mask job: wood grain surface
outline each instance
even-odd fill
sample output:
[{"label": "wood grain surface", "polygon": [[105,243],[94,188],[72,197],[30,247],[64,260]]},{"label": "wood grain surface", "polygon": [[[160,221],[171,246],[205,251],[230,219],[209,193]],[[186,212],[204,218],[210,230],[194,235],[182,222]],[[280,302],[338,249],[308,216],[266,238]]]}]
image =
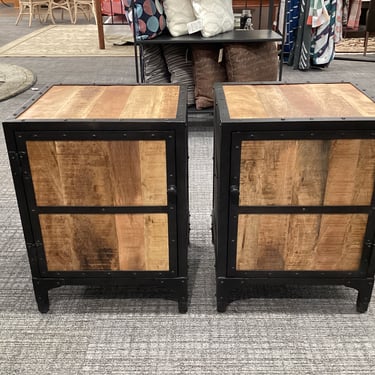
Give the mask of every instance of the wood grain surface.
[{"label": "wood grain surface", "polygon": [[263,205],[371,205],[375,175],[375,140],[369,139],[342,139],[340,140],[291,140],[243,141],[241,147],[240,186],[240,197],[239,204],[244,206]]},{"label": "wood grain surface", "polygon": [[159,119],[164,118],[171,119],[175,119],[177,115],[178,102],[180,90],[178,86],[148,86],[144,85],[134,86],[74,86],[65,86],[53,86],[44,94],[29,108],[18,117],[18,119],[48,119],[52,120],[57,119]]},{"label": "wood grain surface", "polygon": [[224,85],[223,88],[229,112],[230,119],[275,118],[322,118],[326,117],[330,118],[371,117],[375,117],[375,103],[368,97],[352,85],[347,83],[340,83],[336,84],[299,84],[277,85]]},{"label": "wood grain surface", "polygon": [[41,214],[39,217],[41,226],[43,243],[47,262],[47,267],[49,271],[120,270],[127,271],[169,271],[168,219],[167,214]]},{"label": "wood grain surface", "polygon": [[367,214],[348,214],[344,215],[334,214],[298,214],[294,215],[286,214],[254,215],[239,215],[238,225],[236,267],[237,271],[256,270],[273,270],[282,271],[295,270],[354,271],[359,269],[363,242],[367,221]]},{"label": "wood grain surface", "polygon": [[164,140],[152,141],[27,141],[27,149],[37,206],[133,206],[142,205],[163,206],[167,205],[167,185],[166,146]]}]

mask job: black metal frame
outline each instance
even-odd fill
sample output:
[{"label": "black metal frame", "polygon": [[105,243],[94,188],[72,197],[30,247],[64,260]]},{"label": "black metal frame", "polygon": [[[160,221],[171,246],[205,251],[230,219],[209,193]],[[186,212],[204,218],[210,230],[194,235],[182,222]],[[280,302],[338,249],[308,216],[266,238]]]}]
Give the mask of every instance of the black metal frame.
[{"label": "black metal frame", "polygon": [[[167,298],[172,298],[178,301],[179,312],[187,312],[187,250],[189,233],[187,155],[186,89],[181,87],[176,119],[112,120],[33,120],[22,120],[12,119],[3,123],[4,130],[23,229],[32,275],[35,294],[39,310],[46,313],[49,309],[48,290],[63,285],[119,285],[146,289],[152,287],[160,289]],[[27,154],[26,142],[36,140],[57,140],[61,141],[76,140],[111,140],[118,141],[145,140],[166,140],[167,174],[167,206],[147,206],[95,207],[75,206],[47,207],[37,206]],[[117,213],[168,213],[169,254],[170,267],[169,271],[113,271],[109,270],[95,271],[48,271],[38,215],[42,213],[110,214]],[[19,115],[50,88],[46,88],[24,106],[15,116]]]},{"label": "black metal frame", "polygon": [[[241,144],[243,140],[252,141],[261,140],[283,140],[298,139],[305,140],[328,139],[375,139],[375,118],[327,119],[260,119],[230,120],[221,84],[217,84],[215,89],[214,170],[213,242],[215,246],[217,286],[217,311],[224,312],[228,304],[237,299],[248,297],[246,286],[257,284],[328,284],[344,285],[358,290],[357,308],[358,312],[365,312],[369,304],[374,283],[375,263],[375,193],[369,206],[238,206]],[[363,243],[363,251],[359,271],[236,271],[236,262],[237,230],[238,217],[240,213],[266,214],[279,213],[287,214],[291,213],[296,214],[323,213],[327,214],[364,213],[369,215]],[[269,82],[257,84],[274,84]]]}]

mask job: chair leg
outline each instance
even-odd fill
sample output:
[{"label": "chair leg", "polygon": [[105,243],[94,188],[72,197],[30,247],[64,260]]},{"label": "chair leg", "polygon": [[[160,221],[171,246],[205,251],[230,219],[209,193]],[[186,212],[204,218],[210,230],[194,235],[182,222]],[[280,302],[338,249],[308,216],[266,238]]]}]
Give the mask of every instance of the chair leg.
[{"label": "chair leg", "polygon": [[364,43],[364,51],[363,55],[366,56],[367,52],[368,44],[369,33],[370,32],[366,31]]},{"label": "chair leg", "polygon": [[44,23],[44,20],[42,19],[41,10],[42,7],[39,5],[37,5],[36,8],[36,12],[38,16],[39,21],[40,23]]},{"label": "chair leg", "polygon": [[73,23],[76,24],[77,20],[77,16],[78,10],[76,2],[74,2],[74,6],[73,13],[74,11],[73,15],[74,13],[73,17],[74,17]]},{"label": "chair leg", "polygon": [[29,20],[29,27],[31,27],[32,21],[34,15],[33,14],[33,6],[30,7]]},{"label": "chair leg", "polygon": [[91,16],[92,10],[91,5],[87,5],[87,19],[89,23],[91,20]]},{"label": "chair leg", "polygon": [[71,6],[69,1],[67,1],[67,11],[69,14],[70,19],[71,23],[74,23],[74,20]]},{"label": "chair leg", "polygon": [[22,4],[18,5],[20,6],[18,17],[17,17],[15,25],[19,25],[17,24],[22,20],[25,8],[27,8]]},{"label": "chair leg", "polygon": [[94,16],[96,26],[98,24],[97,19],[96,7],[95,3],[96,2],[92,3],[90,7],[91,7],[91,10]]},{"label": "chair leg", "polygon": [[54,17],[52,8],[50,7],[48,7],[47,12],[45,19],[45,23],[46,21],[47,23],[49,16],[51,19],[52,24],[56,24]]},{"label": "chair leg", "polygon": [[74,23],[76,23],[78,18],[78,8],[79,8],[87,21],[90,22],[91,18],[91,14],[93,14],[95,21],[96,25],[97,23],[97,19],[95,9],[95,5],[91,4],[77,4],[77,2],[75,2],[73,11]]},{"label": "chair leg", "polygon": [[81,11],[81,12],[84,16],[87,21],[90,21],[90,9],[88,5],[84,4],[76,4],[75,20],[77,21],[78,13],[78,7]]},{"label": "chair leg", "polygon": [[[54,10],[57,9],[61,9],[61,18],[63,21],[64,17],[64,11],[66,11],[68,12],[71,23],[74,23],[74,7],[72,6],[71,5],[69,1],[67,0],[66,2],[56,3],[52,2],[52,5],[51,3],[49,14],[51,17],[52,22],[55,24]],[[47,17],[46,20],[48,17],[47,15]]]}]

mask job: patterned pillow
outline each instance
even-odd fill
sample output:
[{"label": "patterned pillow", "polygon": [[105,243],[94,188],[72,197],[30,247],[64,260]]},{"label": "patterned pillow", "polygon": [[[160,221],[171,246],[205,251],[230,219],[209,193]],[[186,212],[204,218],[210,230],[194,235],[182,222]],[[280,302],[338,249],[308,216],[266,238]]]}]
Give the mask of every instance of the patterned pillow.
[{"label": "patterned pillow", "polygon": [[164,0],[163,4],[166,16],[166,20],[168,29],[172,36],[179,36],[188,34],[187,24],[191,22],[196,20],[192,7],[191,0]]},{"label": "patterned pillow", "polygon": [[[154,38],[162,33],[166,26],[163,6],[159,0],[125,0],[125,7],[128,19],[130,24],[133,30],[133,19],[135,23],[135,31],[137,39],[150,39]],[[131,5],[134,1],[135,12],[135,16],[133,17],[133,11]]]},{"label": "patterned pillow", "polygon": [[234,27],[234,17],[232,5],[232,0],[192,0],[192,2],[194,13],[197,19],[202,20],[203,28],[201,32],[204,37],[211,37],[224,32],[232,30]]}]

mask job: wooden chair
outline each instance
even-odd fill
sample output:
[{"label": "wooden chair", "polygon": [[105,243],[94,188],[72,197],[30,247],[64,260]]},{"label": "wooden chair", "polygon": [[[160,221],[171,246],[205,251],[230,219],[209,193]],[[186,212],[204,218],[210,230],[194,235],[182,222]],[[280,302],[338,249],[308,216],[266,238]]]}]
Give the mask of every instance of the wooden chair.
[{"label": "wooden chair", "polygon": [[77,21],[78,10],[82,10],[81,11],[84,15],[89,22],[92,14],[94,15],[95,22],[97,25],[97,20],[95,0],[73,0],[74,12],[74,23],[78,22]]},{"label": "wooden chair", "polygon": [[71,2],[71,0],[49,0],[50,5],[49,7],[49,11],[46,18],[47,20],[49,15],[51,18],[52,23],[55,24],[55,20],[53,11],[57,9],[61,9],[61,17],[63,20],[63,14],[65,10],[68,13],[71,23],[74,23],[73,12],[73,6]]},{"label": "wooden chair", "polygon": [[[50,0],[19,0],[19,11],[18,16],[16,20],[16,26],[21,21],[24,15],[27,15],[29,18],[29,27],[31,27],[32,21],[36,14],[37,14],[40,22],[45,22],[47,18],[50,11]],[[47,7],[46,19],[42,20],[41,15],[41,10],[42,6]]]},{"label": "wooden chair", "polygon": [[364,54],[362,55],[366,56],[367,52],[369,34],[375,32],[375,0],[371,0],[368,11],[367,10],[366,21],[366,29],[365,33],[364,50]]}]

